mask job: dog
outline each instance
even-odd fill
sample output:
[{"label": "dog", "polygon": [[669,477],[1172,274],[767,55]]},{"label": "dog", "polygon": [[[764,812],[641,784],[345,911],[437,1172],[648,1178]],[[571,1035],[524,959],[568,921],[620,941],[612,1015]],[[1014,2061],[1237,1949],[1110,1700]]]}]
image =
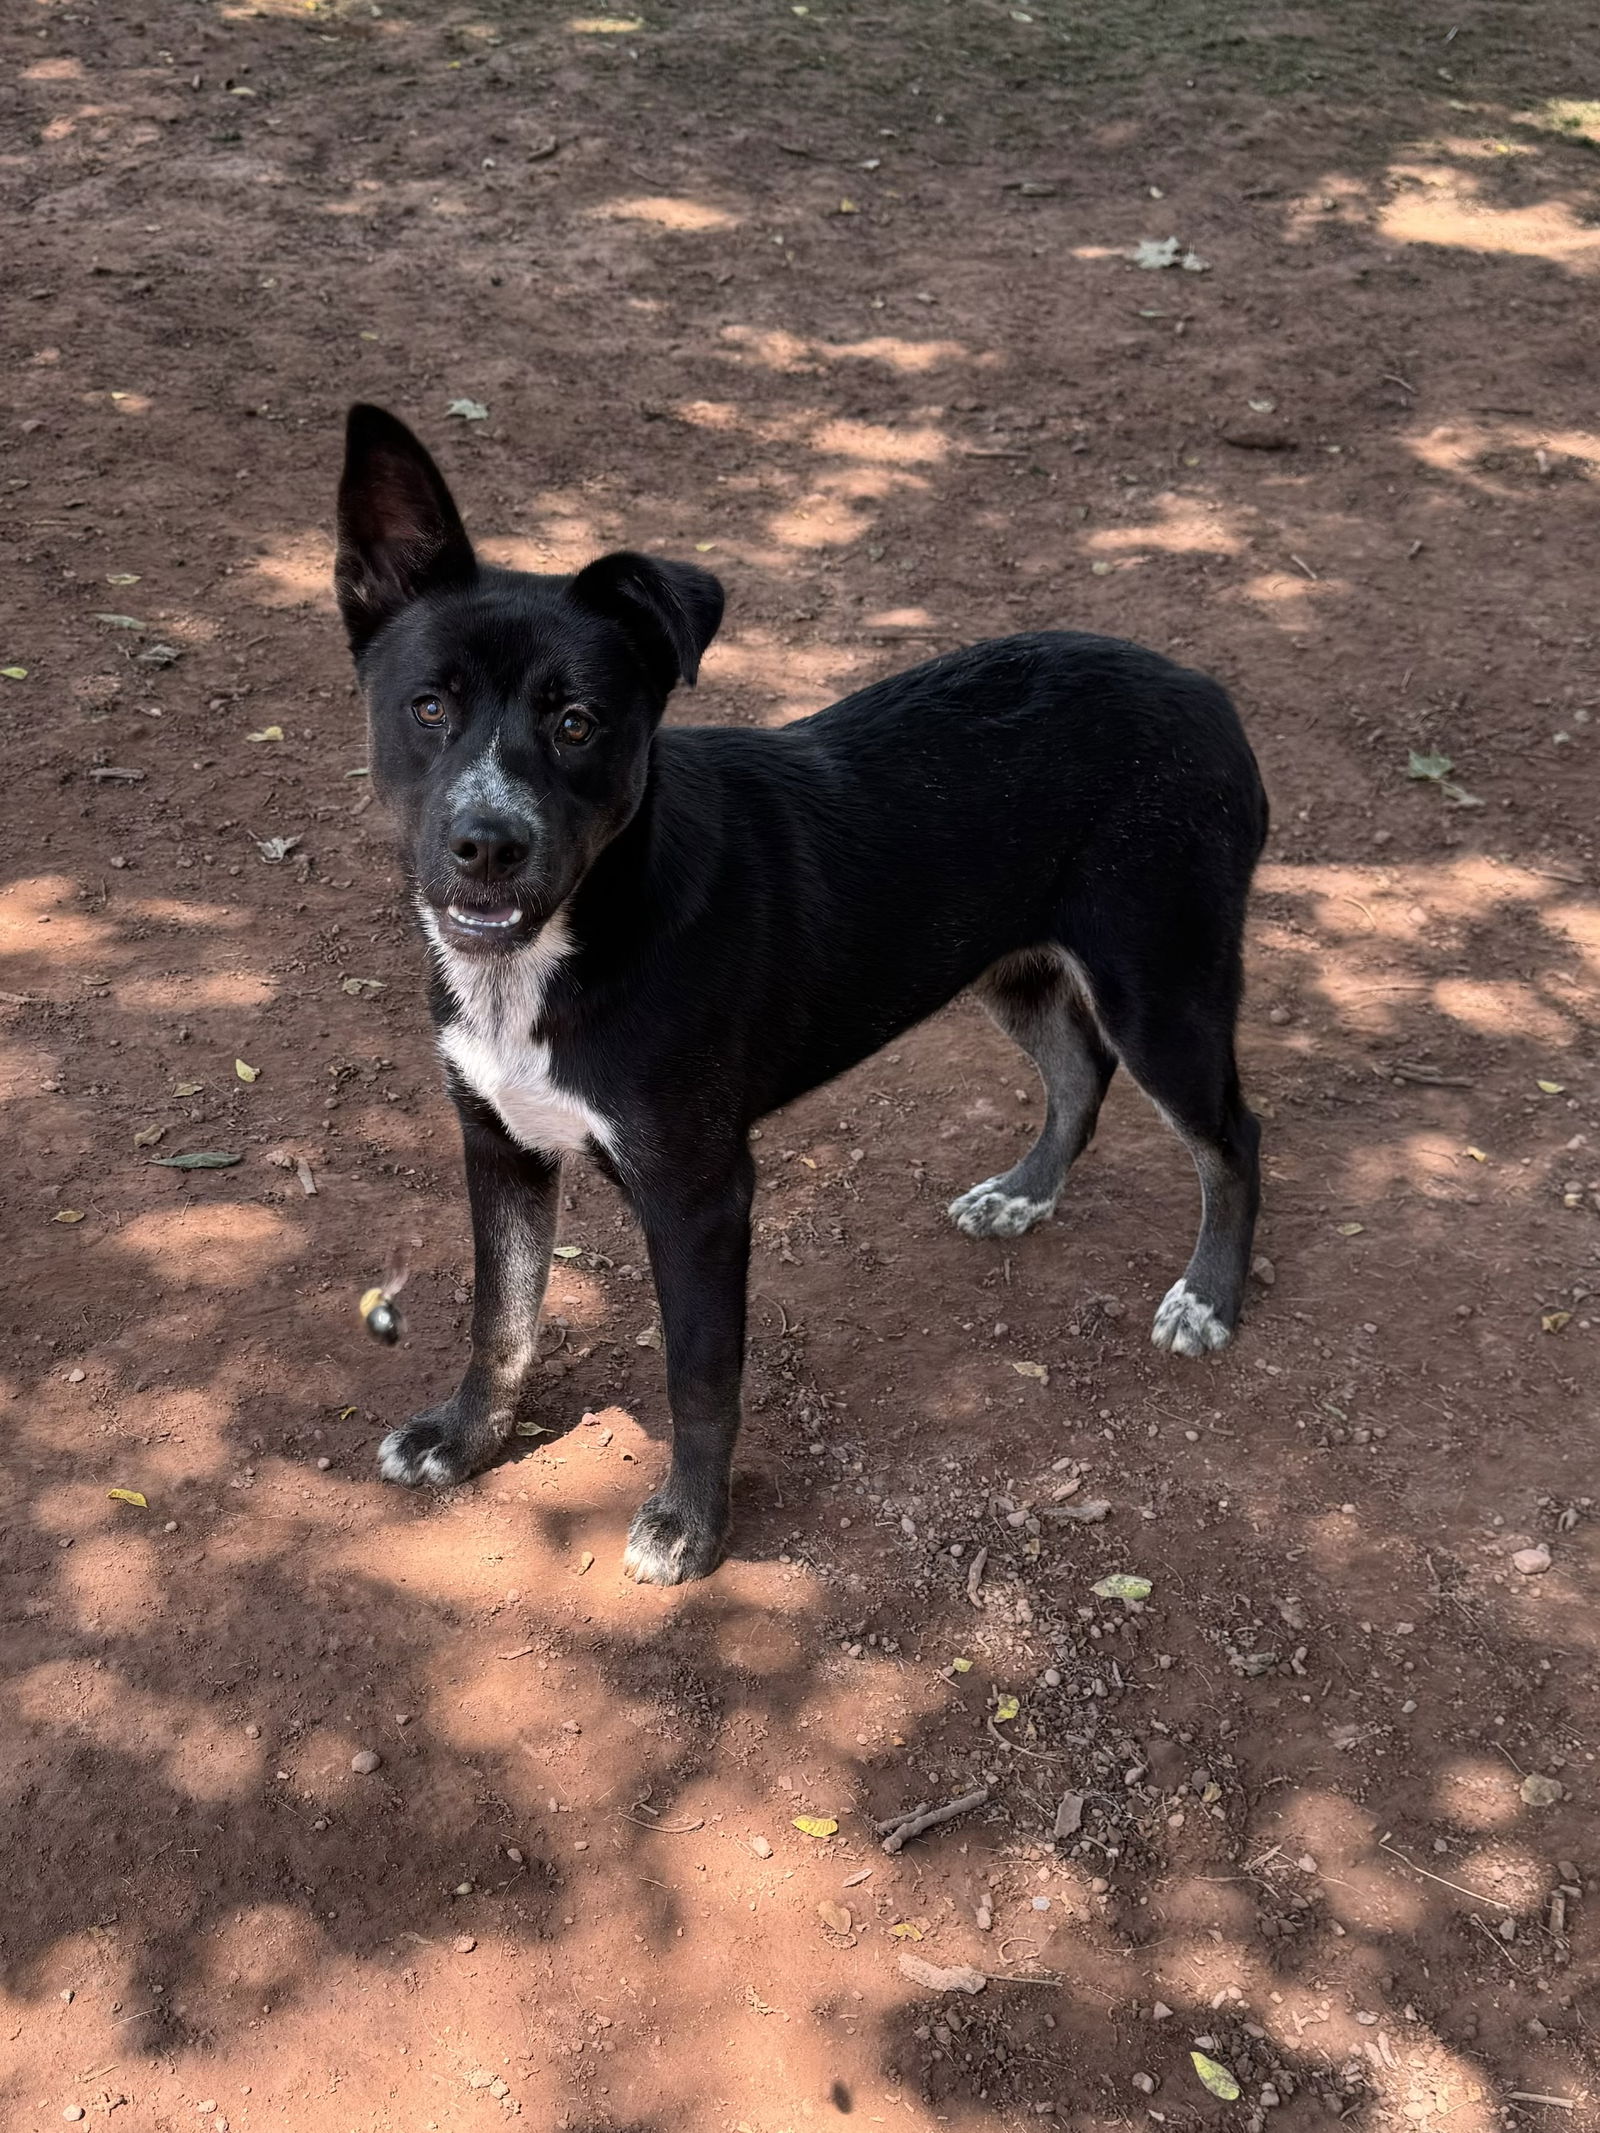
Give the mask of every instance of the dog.
[{"label": "dog", "polygon": [[476,1267],[469,1362],[457,1391],[383,1439],[380,1473],[401,1484],[455,1485],[490,1464],[506,1445],[531,1382],[565,1157],[586,1153],[617,1183],[641,1219],[659,1297],[673,1435],[670,1472],[632,1521],[624,1565],[637,1580],[670,1585],[709,1575],[724,1553],[741,1394],[756,1120],[852,1067],[969,987],[1036,1064],[1048,1100],[1039,1139],[1014,1167],[963,1192],[948,1212],[967,1236],[1014,1238],[1050,1216],[1120,1060],[1190,1150],[1204,1205],[1192,1259],[1155,1311],[1154,1343],[1191,1357],[1223,1346],[1239,1319],[1259,1198],[1259,1125],[1242,1097],[1234,1048],[1247,894],[1267,830],[1267,798],[1231,699],[1215,681],[1119,639],[1054,631],[1006,637],[936,658],[774,732],[661,725],[671,690],[692,683],[723,615],[723,587],[703,568],[632,552],[606,554],[570,576],[527,574],[480,563],[437,465],[403,422],[372,405],[350,410],[338,507],[336,594],[368,710],[371,783],[397,822],[409,889],[427,945],[438,1046],[462,1128]]}]

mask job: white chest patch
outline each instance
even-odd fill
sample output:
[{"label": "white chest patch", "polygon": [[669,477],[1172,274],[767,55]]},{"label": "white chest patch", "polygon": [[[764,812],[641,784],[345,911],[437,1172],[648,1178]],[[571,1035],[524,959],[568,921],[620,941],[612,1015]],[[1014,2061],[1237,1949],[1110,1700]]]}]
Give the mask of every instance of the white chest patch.
[{"label": "white chest patch", "polygon": [[509,1135],[524,1148],[554,1154],[581,1152],[594,1142],[614,1154],[617,1140],[611,1123],[554,1079],[550,1047],[535,1034],[549,976],[572,948],[559,913],[531,943],[507,957],[482,958],[463,954],[444,945],[426,909],[423,922],[459,1014],[439,1035],[440,1051],[462,1080],[497,1112]]}]

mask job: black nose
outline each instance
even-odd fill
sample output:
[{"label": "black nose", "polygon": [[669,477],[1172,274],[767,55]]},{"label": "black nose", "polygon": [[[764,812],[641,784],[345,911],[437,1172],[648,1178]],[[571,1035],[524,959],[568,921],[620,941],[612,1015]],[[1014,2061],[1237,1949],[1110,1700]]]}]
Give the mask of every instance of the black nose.
[{"label": "black nose", "polygon": [[451,826],[447,841],[449,850],[461,875],[487,882],[499,881],[514,873],[528,858],[533,838],[526,825],[512,817],[474,812],[457,818]]}]

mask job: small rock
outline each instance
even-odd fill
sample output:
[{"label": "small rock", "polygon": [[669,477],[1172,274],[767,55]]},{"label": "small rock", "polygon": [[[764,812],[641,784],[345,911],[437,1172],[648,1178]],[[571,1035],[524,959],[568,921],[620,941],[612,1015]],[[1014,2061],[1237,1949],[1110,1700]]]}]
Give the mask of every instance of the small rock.
[{"label": "small rock", "polygon": [[754,1855],[762,1859],[770,1859],[773,1855],[773,1848],[769,1840],[762,1836],[756,1836],[750,1840],[750,1848]]},{"label": "small rock", "polygon": [[353,1755],[350,1762],[352,1772],[363,1775],[372,1774],[381,1767],[382,1757],[377,1751],[370,1749],[362,1749]]},{"label": "small rock", "polygon": [[1512,1558],[1513,1567],[1524,1576],[1539,1576],[1551,1567],[1552,1559],[1551,1552],[1547,1545],[1541,1543],[1534,1546],[1523,1548],[1515,1552]]},{"label": "small rock", "polygon": [[1276,1277],[1275,1264],[1265,1255],[1257,1255],[1252,1262],[1251,1271],[1255,1279],[1264,1286],[1270,1287],[1275,1283]]},{"label": "small rock", "polygon": [[1155,2092],[1156,2084],[1155,2078],[1147,2072],[1138,2072],[1131,2077],[1132,2085],[1142,2093],[1148,2096]]},{"label": "small rock", "polygon": [[257,1741],[261,1736],[261,1729],[258,1724],[250,1723],[245,1726],[244,1731],[247,1738]]},{"label": "small rock", "polygon": [[468,1934],[462,1934],[455,1937],[452,1943],[453,1951],[464,1954],[472,1952],[477,1946],[475,1938]]},{"label": "small rock", "polygon": [[327,1471],[331,1468],[332,1462],[330,1458],[326,1456],[317,1458],[316,1465],[318,1471]]},{"label": "small rock", "polygon": [[1153,2005],[1151,2010],[1152,2020],[1163,2021],[1172,2018],[1173,2010],[1165,2003],[1157,2000]]},{"label": "small rock", "polygon": [[521,1865],[524,1861],[524,1855],[519,1848],[508,1845],[505,1849],[505,1855],[508,1861],[515,1865]]},{"label": "small rock", "polygon": [[67,1374],[67,1383],[76,1385],[84,1382],[86,1374],[81,1367],[76,1367]]},{"label": "small rock", "polygon": [[986,1893],[978,1902],[975,1912],[975,1922],[978,1929],[985,1932],[991,1931],[993,1927],[993,1912],[990,1898]]},{"label": "small rock", "polygon": [[63,2003],[67,2004],[71,2004],[75,1998],[75,1994],[73,1988],[68,1988],[61,1991],[59,1996]]},{"label": "small rock", "polygon": [[65,2107],[62,2113],[63,2118],[69,2122],[77,2122],[83,2120],[86,2115],[84,2106],[73,2104]]},{"label": "small rock", "polygon": [[1532,1773],[1523,1779],[1520,1789],[1522,1799],[1528,1804],[1536,1806],[1556,1805],[1564,1796],[1564,1788],[1559,1780],[1539,1773]]}]

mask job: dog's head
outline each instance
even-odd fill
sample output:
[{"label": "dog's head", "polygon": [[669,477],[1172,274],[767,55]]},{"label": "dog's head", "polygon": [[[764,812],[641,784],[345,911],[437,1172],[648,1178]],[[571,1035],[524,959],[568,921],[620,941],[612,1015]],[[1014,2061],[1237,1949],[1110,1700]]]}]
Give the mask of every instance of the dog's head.
[{"label": "dog's head", "polygon": [[532,575],[479,564],[446,484],[426,450],[400,421],[378,408],[359,404],[351,410],[338,508],[337,596],[368,703],[372,783],[399,820],[414,888],[430,932],[453,950],[494,955],[525,944],[568,898],[602,850],[633,819],[645,790],[652,739],[671,690],[679,680],[691,683],[723,612],[718,580],[696,567],[626,552],[604,556],[570,577]]}]

